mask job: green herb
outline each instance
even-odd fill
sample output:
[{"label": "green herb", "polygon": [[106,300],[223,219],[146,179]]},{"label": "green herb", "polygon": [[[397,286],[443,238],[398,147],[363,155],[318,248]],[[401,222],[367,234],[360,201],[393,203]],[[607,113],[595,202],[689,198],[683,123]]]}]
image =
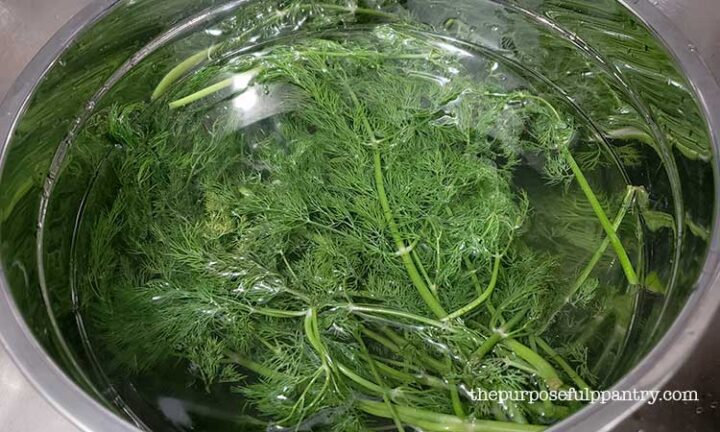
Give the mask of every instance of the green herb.
[{"label": "green herb", "polygon": [[[526,90],[508,90],[495,81],[474,78],[461,57],[415,23],[394,24],[385,12],[318,4],[331,24],[360,14],[381,20],[367,31],[342,38],[329,34],[309,34],[296,41],[265,46],[260,52],[233,55],[184,76],[206,56],[198,53],[171,70],[152,96],[156,101],[112,108],[94,127],[98,136],[122,147],[109,161],[118,183],[118,193],[110,208],[94,223],[87,281],[92,326],[117,368],[134,373],[151,370],[174,358],[186,362],[206,386],[229,381],[250,403],[252,414],[286,429],[360,431],[386,426],[434,431],[533,431],[570,414],[577,404],[541,408],[520,401],[503,407],[470,400],[468,389],[561,389],[570,381],[587,388],[585,366],[562,358],[544,337],[557,314],[569,305],[580,308],[600,295],[594,275],[610,245],[630,285],[639,281],[619,229],[633,202],[633,187],[610,223],[608,202],[595,193],[583,166],[572,154],[576,134],[570,116],[547,99]],[[542,179],[559,194],[580,195],[591,212],[576,217],[606,234],[591,245],[596,252],[578,271],[562,270],[565,256],[548,252],[526,240],[534,203],[514,181],[528,154],[542,161]],[[237,123],[237,117],[252,103],[278,103],[274,116]],[[305,11],[305,6],[289,6],[288,11]],[[277,12],[269,20],[279,20],[287,15]]]}]

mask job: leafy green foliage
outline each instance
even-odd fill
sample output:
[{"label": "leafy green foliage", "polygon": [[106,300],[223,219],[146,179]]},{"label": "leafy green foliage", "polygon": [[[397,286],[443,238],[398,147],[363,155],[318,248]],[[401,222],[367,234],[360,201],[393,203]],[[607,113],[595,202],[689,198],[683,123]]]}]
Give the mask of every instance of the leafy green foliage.
[{"label": "leafy green foliage", "polygon": [[[93,240],[86,278],[93,327],[116,367],[132,373],[154,369],[171,359],[189,364],[191,373],[207,385],[230,381],[260,416],[286,429],[358,431],[392,422],[426,430],[539,430],[536,426],[506,423],[495,407],[468,401],[467,388],[516,389],[561,385],[553,367],[520,342],[543,333],[567,301],[564,287],[573,285],[575,273],[559,269],[568,256],[532,245],[523,231],[531,226],[532,202],[515,181],[519,168],[534,160],[550,188],[568,188],[573,175],[568,154],[574,131],[571,120],[546,100],[527,91],[508,91],[498,83],[473,77],[460,56],[408,24],[381,24],[366,32],[342,38],[318,35],[233,56],[203,68],[182,79],[155,102],[112,108],[94,123],[93,132],[121,147],[110,160],[119,186],[113,205],[91,227]],[[237,130],[228,126],[249,104],[246,95],[269,98],[273,88],[283,95],[279,112]],[[581,246],[591,252],[601,240],[594,207],[577,202],[582,209],[559,217],[578,218],[597,232]],[[568,302],[580,309],[596,300],[599,281],[590,278]],[[517,404],[514,418],[547,421],[529,406]],[[463,419],[465,411],[481,418],[498,418],[478,425]],[[251,71],[252,81],[238,86],[234,79]],[[511,343],[493,347],[511,335]]]}]

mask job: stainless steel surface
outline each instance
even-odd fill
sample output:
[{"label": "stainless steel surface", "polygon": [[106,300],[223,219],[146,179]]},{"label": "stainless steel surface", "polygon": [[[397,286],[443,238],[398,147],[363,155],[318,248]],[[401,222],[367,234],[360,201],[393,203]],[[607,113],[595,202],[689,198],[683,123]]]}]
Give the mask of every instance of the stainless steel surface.
[{"label": "stainless steel surface", "polygon": [[[25,66],[55,32],[83,7],[93,0],[0,0],[0,101],[4,97],[8,89]],[[11,360],[2,345],[0,345],[0,432],[35,432],[39,431],[66,432],[79,432],[78,428],[52,407],[35,389]]]},{"label": "stainless steel surface", "polygon": [[[701,398],[699,403],[677,403],[646,407],[617,426],[616,431],[682,431],[715,431],[720,421],[720,409],[717,404],[720,394],[720,380],[716,371],[720,368],[720,341],[713,337],[720,329],[720,319],[716,319],[714,324],[706,333],[705,341],[693,354],[691,358],[666,387],[672,389],[694,389],[699,391]],[[0,100],[25,65],[56,30],[91,0],[0,0]],[[45,431],[74,432],[78,430],[39,395],[12,362],[0,344],[0,431],[15,432]],[[716,6],[716,0],[628,0],[629,4],[641,7],[657,7],[668,19],[679,36],[684,36],[689,40],[688,51],[699,53],[707,66],[718,74],[720,66],[720,10]],[[703,313],[712,314],[713,310],[707,310]]]},{"label": "stainless steel surface", "polygon": [[78,429],[51,407],[39,393],[32,387],[6,354],[4,349],[0,346],[0,430],[7,432],[33,432],[43,430],[57,432],[77,432]]}]

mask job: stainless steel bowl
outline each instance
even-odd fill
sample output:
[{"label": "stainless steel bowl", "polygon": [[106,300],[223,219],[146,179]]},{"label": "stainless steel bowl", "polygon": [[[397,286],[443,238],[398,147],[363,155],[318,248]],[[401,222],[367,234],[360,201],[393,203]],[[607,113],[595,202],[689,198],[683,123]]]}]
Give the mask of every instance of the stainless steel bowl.
[{"label": "stainless steel bowl", "polygon": [[[8,183],[8,169],[27,163],[40,164],[47,172],[65,156],[63,145],[68,141],[53,132],[71,129],[71,123],[60,127],[49,125],[45,141],[37,143],[38,152],[44,153],[36,159],[13,159],[13,140],[27,113],[49,89],[48,80],[67,78],[61,72],[67,61],[68,48],[73,46],[77,55],[86,55],[91,66],[95,65],[98,83],[111,84],[128,72],[132,66],[170,40],[228,10],[240,8],[247,0],[221,1],[200,1],[178,0],[166,2],[151,0],[139,1],[97,0],[78,14],[50,40],[27,67],[8,93],[0,109],[0,146],[0,200],[4,203],[0,217],[2,268],[0,276],[0,339],[29,380],[56,408],[80,427],[89,431],[133,431],[146,422],[112,403],[113,394],[98,392],[82,373],[83,365],[63,356],[63,340],[52,339],[54,320],[43,308],[50,299],[41,274],[39,287],[28,281],[22,286],[10,281],[9,273],[17,274],[22,262],[9,259],[13,254],[12,247],[22,241],[23,227],[32,227],[44,210],[41,205],[26,213],[32,220],[16,221],[14,213],[5,211],[9,202],[15,204],[27,191],[36,192],[35,203],[39,202],[48,179],[30,179],[26,185]],[[682,298],[682,309],[666,316],[672,321],[651,350],[616,382],[612,389],[660,389],[686,361],[717,312],[720,301],[718,262],[720,258],[720,210],[714,202],[712,210],[713,218],[710,238],[703,256],[696,258],[702,266],[699,276]],[[670,19],[657,8],[657,2],[642,0],[618,0],[625,8],[650,29],[673,57],[696,97],[716,156],[720,147],[720,87],[702,56]],[[615,402],[602,405],[591,405],[556,426],[551,430],[610,430],[639,408],[643,402]],[[97,86],[95,95],[82,89],[57,112],[39,110],[34,113],[53,117],[48,122],[71,122],[91,98],[101,98],[109,88],[105,86]],[[711,159],[714,189],[720,190],[717,158]],[[96,66],[106,50],[115,56],[106,68]],[[122,50],[112,44],[120,35],[126,35]],[[524,1],[529,9],[542,2]],[[133,22],[122,19],[127,14],[135,14]],[[26,296],[35,297],[35,303],[24,300]],[[501,5],[507,1],[494,0]]]}]

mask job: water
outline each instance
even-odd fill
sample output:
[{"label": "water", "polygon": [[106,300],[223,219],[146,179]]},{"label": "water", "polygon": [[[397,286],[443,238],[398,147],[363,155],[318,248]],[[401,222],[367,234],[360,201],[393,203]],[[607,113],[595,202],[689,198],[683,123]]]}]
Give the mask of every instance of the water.
[{"label": "water", "polygon": [[[296,419],[284,403],[298,402],[305,384],[316,392],[314,374],[273,395],[274,403],[237,390],[272,379],[234,354],[281,352],[272,363],[293,373],[292,363],[319,365],[319,376],[331,376],[349,386],[299,417],[303,430],[318,430],[358,414],[349,407],[360,391],[379,401],[379,395],[341,372],[323,368],[324,343],[337,361],[359,366],[365,380],[377,380],[356,348],[354,319],[378,332],[389,322],[398,334],[364,338],[372,351],[387,358],[400,337],[411,341],[422,357],[451,358],[459,372],[444,376],[439,365],[421,366],[446,380],[465,379],[469,387],[519,385],[530,388],[552,382],[532,371],[534,364],[503,344],[481,361],[471,354],[494,332],[512,335],[538,351],[532,336],[540,336],[598,389],[609,385],[645,350],[639,339],[656,333],[680,263],[677,229],[686,214],[679,196],[673,151],[702,160],[702,147],[675,137],[675,151],[663,147],[663,128],[636,99],[635,88],[654,89],[640,80],[629,85],[601,63],[587,60],[596,53],[573,33],[547,25],[543,16],[531,15],[523,26],[512,22],[524,13],[521,8],[505,15],[494,3],[463,14],[440,2],[409,2],[415,18],[436,24],[434,29],[405,30],[388,12],[360,11],[342,5],[311,10],[252,6],[252,13],[225,16],[149,54],[91,100],[70,135],[72,166],[93,172],[76,209],[71,253],[72,305],[65,313],[53,306],[81,351],[88,381],[137,423],[154,430],[280,430],[292,424],[266,414],[274,409]],[[406,164],[432,172],[421,155],[432,150],[422,138],[441,128],[437,141],[458,146],[478,142],[477,163],[495,194],[477,188],[494,202],[495,214],[462,206],[474,197],[448,198],[449,214],[434,207],[455,186],[428,175],[430,190],[392,176]],[[492,286],[494,262],[501,263],[496,290],[457,325],[473,329],[459,341],[448,336],[414,289],[435,291],[450,280],[464,295],[434,294],[450,313],[476,299],[473,277],[480,286]],[[361,137],[354,150],[317,160],[350,169],[367,166],[368,175],[328,173],[305,159],[309,171],[294,172],[290,156],[315,137],[338,139],[337,144],[315,143],[308,152],[348,145],[355,135]],[[640,283],[628,284],[632,272],[606,237],[587,191],[582,190],[561,146],[566,146],[612,225],[617,217],[618,236]],[[271,213],[258,202],[296,222],[296,211],[324,230],[302,243],[289,242],[295,231],[275,232]],[[351,77],[337,100],[303,86],[307,70]],[[314,325],[322,327],[320,349],[310,336],[307,352],[284,340],[291,335],[268,310],[288,312],[308,338]],[[371,112],[381,110],[372,89],[382,85],[394,97],[408,97],[402,110],[370,118],[371,132],[365,129],[360,106]],[[380,149],[389,202],[399,231],[408,238],[394,239],[372,170],[373,149]],[[301,209],[270,195],[288,190],[282,184],[306,180],[317,173]],[[473,416],[501,421],[515,418],[517,407],[480,406],[467,400],[461,403]],[[485,218],[487,230],[456,244],[458,253],[439,252],[446,237],[472,231],[476,221],[459,219],[466,214]],[[367,214],[341,212],[348,203],[314,207],[314,197],[328,198],[331,190],[340,200],[367,199]],[[195,60],[150,103],[147,97],[162,76],[187,57]],[[375,310],[353,315],[342,308],[351,301],[422,316],[431,323]],[[416,406],[455,415],[450,393],[441,392]],[[390,283],[403,277],[413,295],[400,294],[407,287],[372,282],[374,259],[383,260]],[[389,58],[376,62],[339,52],[327,58],[328,50],[348,47]],[[282,81],[257,82],[257,66],[284,71]],[[302,293],[313,296],[322,324],[308,320]],[[395,404],[415,404],[403,392],[433,386],[417,382],[395,394]],[[520,414],[541,425],[560,420],[523,408]],[[322,41],[327,72],[314,60],[312,41]],[[431,112],[435,115],[416,126],[399,114]],[[123,106],[141,100],[140,104],[106,122],[111,105]],[[431,215],[459,223],[442,234]],[[690,215],[694,238],[703,236],[701,216]],[[473,368],[507,377],[494,382],[483,381]],[[406,368],[419,365],[403,351],[393,357]],[[372,248],[350,243],[349,235],[382,250],[378,259]],[[412,141],[400,139],[410,126],[420,131]],[[442,99],[454,85],[473,89]],[[369,425],[387,427],[393,423],[370,416]],[[517,328],[506,328],[517,314],[527,317]],[[352,249],[334,249],[321,242],[330,239]],[[277,239],[258,236],[264,223]],[[682,82],[664,79],[665,86],[683,90]],[[422,430],[423,422],[410,416],[405,422]],[[196,287],[198,274],[206,275],[208,287]],[[446,258],[456,259],[457,269],[445,270]],[[166,334],[171,347],[151,338]],[[459,130],[466,130],[467,143],[457,142]],[[405,93],[398,89],[404,81],[414,83]],[[511,375],[495,359],[513,365]],[[516,239],[511,247],[501,242],[509,235]],[[374,73],[391,67],[398,75]],[[337,159],[357,157],[342,166]],[[538,290],[521,290],[532,282]],[[343,267],[323,268],[342,261]],[[329,207],[340,213],[324,215]],[[251,247],[283,245],[277,249]]]}]

